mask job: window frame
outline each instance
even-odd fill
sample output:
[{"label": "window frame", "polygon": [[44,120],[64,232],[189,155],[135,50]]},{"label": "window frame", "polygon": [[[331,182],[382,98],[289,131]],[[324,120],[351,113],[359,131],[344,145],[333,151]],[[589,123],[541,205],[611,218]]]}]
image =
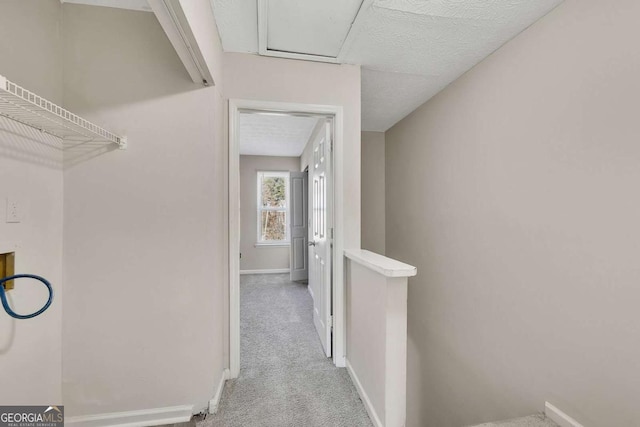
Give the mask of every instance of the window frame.
[{"label": "window frame", "polygon": [[[290,171],[275,171],[257,170],[256,200],[257,204],[257,216],[256,223],[257,227],[256,238],[256,247],[263,246],[290,246],[290,217],[289,213],[290,203]],[[264,207],[262,201],[262,183],[265,177],[272,178],[284,178],[285,184],[285,207]],[[277,212],[284,212],[285,218],[285,239],[281,240],[262,240],[262,213],[266,211]]]}]

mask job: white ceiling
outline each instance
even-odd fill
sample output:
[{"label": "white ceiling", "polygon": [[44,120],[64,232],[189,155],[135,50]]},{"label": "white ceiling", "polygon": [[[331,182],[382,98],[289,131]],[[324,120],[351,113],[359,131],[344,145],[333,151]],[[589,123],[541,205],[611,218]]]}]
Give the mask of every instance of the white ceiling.
[{"label": "white ceiling", "polygon": [[269,114],[241,113],[239,121],[240,155],[282,156],[287,157],[300,157],[311,135],[319,120],[317,117],[305,117],[276,114]]},{"label": "white ceiling", "polygon": [[[333,57],[337,57],[347,36],[350,25],[354,21],[362,0],[321,0],[317,1],[285,0],[277,0],[269,2],[268,13],[267,49],[272,50],[310,54]],[[322,37],[317,36],[322,33]]]},{"label": "white ceiling", "polygon": [[61,0],[62,3],[85,4],[85,5],[100,6],[134,10],[142,11],[151,12],[151,8],[148,4],[147,0]]},{"label": "white ceiling", "polygon": [[[362,130],[385,131],[436,94],[450,83],[559,4],[561,0],[265,0],[267,5],[266,48],[270,51],[292,52],[337,58],[337,62],[362,65]],[[211,0],[225,51],[259,53],[258,12],[258,0]],[[147,11],[151,10],[146,0],[60,0],[64,2]]]},{"label": "white ceiling", "polygon": [[[269,49],[337,57],[339,62],[362,65],[362,130],[385,131],[494,51],[558,5],[563,0],[316,0],[271,0],[268,4],[267,45]],[[217,22],[225,51],[258,53],[257,5],[255,0],[212,0]]]}]

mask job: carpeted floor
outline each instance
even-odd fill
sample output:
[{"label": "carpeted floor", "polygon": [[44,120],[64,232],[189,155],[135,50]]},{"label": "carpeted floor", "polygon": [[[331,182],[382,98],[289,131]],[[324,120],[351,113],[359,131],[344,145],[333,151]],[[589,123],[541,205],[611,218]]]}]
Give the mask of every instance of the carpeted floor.
[{"label": "carpeted floor", "polygon": [[[241,371],[238,379],[227,381],[218,413],[203,418],[197,416],[189,423],[177,424],[172,427],[373,427],[345,368],[335,368],[330,359],[325,357],[312,321],[312,300],[305,284],[290,282],[288,274],[272,275],[241,275]],[[559,427],[541,414],[527,417],[479,425],[474,427]]]},{"label": "carpeted floor", "polygon": [[290,282],[288,274],[270,274],[266,275],[241,275],[241,370],[239,378],[227,381],[218,413],[202,421],[197,422],[198,427],[341,427],[373,426],[345,368],[335,368],[330,359],[325,357],[312,320],[312,300],[305,284]]},{"label": "carpeted floor", "polygon": [[483,424],[474,427],[559,427],[556,423],[545,417],[545,416],[541,414],[539,415],[534,415],[526,417],[503,421],[499,422],[495,422]]}]

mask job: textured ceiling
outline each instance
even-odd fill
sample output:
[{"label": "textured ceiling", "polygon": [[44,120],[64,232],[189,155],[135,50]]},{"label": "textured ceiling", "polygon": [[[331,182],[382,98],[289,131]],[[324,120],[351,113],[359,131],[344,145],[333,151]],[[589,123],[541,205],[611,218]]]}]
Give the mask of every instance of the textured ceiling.
[{"label": "textured ceiling", "polygon": [[224,50],[228,52],[254,53],[258,53],[258,28],[257,23],[258,19],[257,4],[257,0],[211,0],[213,5],[216,22],[221,38]]},{"label": "textured ceiling", "polygon": [[448,82],[444,77],[407,74],[379,71],[362,68],[362,129],[370,131],[385,131],[396,122],[405,117],[421,105],[433,95],[446,86]]},{"label": "textured ceiling", "polygon": [[301,155],[319,119],[315,117],[303,117],[283,115],[241,113],[239,123],[240,155],[254,155],[296,157]]},{"label": "textured ceiling", "polygon": [[[273,50],[337,57],[340,51],[361,4],[361,0],[330,0],[312,1],[290,0],[276,0],[269,2],[268,17],[267,48]],[[323,37],[318,37],[319,33]]]},{"label": "textured ceiling", "polygon": [[[335,43],[345,39],[337,57],[341,63],[362,65],[362,126],[364,130],[385,131],[494,51],[558,5],[562,0],[363,0],[352,23],[347,18],[356,10],[350,0],[338,4],[334,1],[308,0],[269,0],[268,45],[303,53],[318,54],[318,48],[324,46],[322,54],[336,56]],[[224,50],[239,52],[258,52],[257,9],[256,0],[212,0]],[[302,30],[312,27],[313,31],[300,36]],[[343,19],[331,20],[338,12]],[[324,20],[326,26],[317,25]]]},{"label": "textured ceiling", "polygon": [[385,131],[505,43],[560,3],[560,0],[503,0],[499,1],[475,0],[376,0],[365,10],[361,11],[350,35],[351,42],[345,46],[341,55],[342,62],[363,64],[362,92],[363,96],[363,129]]},{"label": "textured ceiling", "polygon": [[100,6],[134,10],[151,12],[151,9],[146,0],[61,0],[62,3],[85,4],[85,5]]}]

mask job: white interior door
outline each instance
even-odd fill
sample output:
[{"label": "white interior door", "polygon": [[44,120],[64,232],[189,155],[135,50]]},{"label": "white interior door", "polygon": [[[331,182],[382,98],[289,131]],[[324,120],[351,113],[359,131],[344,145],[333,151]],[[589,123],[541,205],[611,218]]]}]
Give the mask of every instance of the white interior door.
[{"label": "white interior door", "polygon": [[290,234],[290,281],[297,281],[308,280],[308,224],[308,172],[290,172]]},{"label": "white interior door", "polygon": [[331,357],[332,332],[331,327],[331,297],[332,285],[331,281],[332,221],[332,213],[331,150],[332,126],[331,120],[327,120],[325,126],[313,143],[313,156],[309,174],[311,182],[311,198],[310,202],[311,220],[309,243],[309,262],[310,266],[309,285],[312,291],[314,303],[314,311],[313,315],[314,323],[327,357]]}]

